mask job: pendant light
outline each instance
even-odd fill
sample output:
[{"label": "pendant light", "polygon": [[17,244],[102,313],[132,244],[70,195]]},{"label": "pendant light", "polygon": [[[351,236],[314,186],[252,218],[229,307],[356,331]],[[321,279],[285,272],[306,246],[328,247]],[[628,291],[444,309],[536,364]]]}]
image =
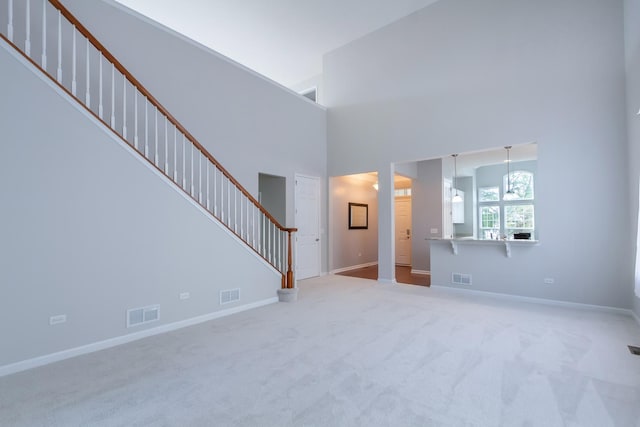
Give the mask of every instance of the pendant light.
[{"label": "pendant light", "polygon": [[505,147],[507,154],[507,190],[504,195],[503,198],[505,200],[512,200],[516,198],[516,194],[514,193],[511,185],[510,166],[510,150],[513,146],[505,146]]},{"label": "pendant light", "polygon": [[454,172],[453,183],[455,191],[455,195],[453,197],[451,201],[455,203],[462,202],[462,197],[458,194],[457,183],[457,158],[458,154],[451,154],[454,159]]}]

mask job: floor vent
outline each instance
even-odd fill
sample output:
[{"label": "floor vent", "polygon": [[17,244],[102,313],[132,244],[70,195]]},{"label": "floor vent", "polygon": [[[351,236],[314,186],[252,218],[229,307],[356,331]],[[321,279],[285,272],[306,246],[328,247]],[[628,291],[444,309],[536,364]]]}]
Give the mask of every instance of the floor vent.
[{"label": "floor vent", "polygon": [[453,284],[466,285],[471,285],[472,283],[472,278],[470,274],[454,273],[452,273],[452,282]]},{"label": "floor vent", "polygon": [[160,316],[159,315],[160,305],[154,305],[145,307],[132,309],[127,310],[127,327],[130,327],[148,323],[158,321]]},{"label": "floor vent", "polygon": [[633,346],[629,345],[628,347],[630,352],[635,355],[640,355],[640,347]]},{"label": "floor vent", "polygon": [[240,299],[240,289],[233,289],[229,290],[224,290],[220,291],[220,304],[222,305],[241,300]]}]

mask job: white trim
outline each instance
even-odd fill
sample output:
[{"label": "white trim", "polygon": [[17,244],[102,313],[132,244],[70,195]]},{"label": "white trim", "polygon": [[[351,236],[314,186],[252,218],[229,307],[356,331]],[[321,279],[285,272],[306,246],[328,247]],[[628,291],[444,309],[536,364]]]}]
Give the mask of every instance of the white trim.
[{"label": "white trim", "polygon": [[244,65],[237,62],[230,58],[225,56],[203,44],[188,37],[183,34],[176,31],[114,0],[103,0],[103,2],[132,16],[179,39],[216,57],[227,62],[232,65],[259,78],[292,94],[299,98],[303,98],[325,111],[327,111],[326,107],[310,100],[297,92]]},{"label": "white trim", "polygon": [[282,273],[277,270],[255,251],[224,225],[202,206],[199,204],[177,184],[162,173],[138,152],[131,146],[115,134],[108,126],[97,119],[94,115],[89,112],[83,104],[70,96],[67,92],[63,90],[46,75],[12,47],[2,40],[1,46],[28,69],[32,71],[37,77],[50,87],[53,88],[58,95],[69,102],[73,107],[95,124],[108,136],[116,142],[134,158],[147,168],[166,183],[175,191],[200,211],[204,216],[230,236],[233,237],[237,244],[243,247],[256,258],[280,277]]},{"label": "white trim", "polygon": [[142,331],[120,336],[97,342],[26,360],[14,363],[8,365],[0,366],[0,377],[53,363],[81,355],[87,354],[128,343],[152,336],[172,331],[238,313],[278,302],[278,296],[240,306],[235,307],[164,325]]},{"label": "white trim", "polygon": [[411,269],[411,274],[422,275],[431,275],[431,272],[427,270],[423,270]]},{"label": "white trim", "polygon": [[564,301],[546,299],[542,298],[513,295],[501,293],[460,288],[438,285],[431,285],[430,288],[435,290],[456,293],[460,293],[472,295],[483,296],[510,301],[537,304],[560,307],[594,311],[627,315],[635,317],[632,310],[614,307],[588,304]]},{"label": "white trim", "polygon": [[373,266],[378,265],[378,261],[373,261],[375,262],[371,262],[352,266],[337,269],[333,270],[330,271],[330,274],[336,274],[345,272],[359,269]]}]

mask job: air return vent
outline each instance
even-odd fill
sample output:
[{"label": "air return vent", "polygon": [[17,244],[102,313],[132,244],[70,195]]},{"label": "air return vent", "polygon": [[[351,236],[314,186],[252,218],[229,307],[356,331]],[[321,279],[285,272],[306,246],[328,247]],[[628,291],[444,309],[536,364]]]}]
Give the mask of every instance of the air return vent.
[{"label": "air return vent", "polygon": [[127,327],[131,327],[152,322],[159,320],[159,315],[160,305],[154,305],[145,307],[132,309],[127,310]]},{"label": "air return vent", "polygon": [[470,274],[456,273],[452,273],[452,282],[453,284],[464,285],[471,285],[472,283],[472,278]]},{"label": "air return vent", "polygon": [[240,299],[240,289],[233,289],[229,290],[224,290],[220,291],[220,304],[222,305],[241,300]]}]

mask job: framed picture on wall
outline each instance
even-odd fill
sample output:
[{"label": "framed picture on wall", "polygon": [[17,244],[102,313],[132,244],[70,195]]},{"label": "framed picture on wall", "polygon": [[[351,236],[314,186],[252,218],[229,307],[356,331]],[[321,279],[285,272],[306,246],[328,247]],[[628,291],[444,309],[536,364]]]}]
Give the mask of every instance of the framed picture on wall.
[{"label": "framed picture on wall", "polygon": [[348,229],[368,229],[368,204],[356,203],[349,202],[348,205],[349,210],[348,219]]}]

